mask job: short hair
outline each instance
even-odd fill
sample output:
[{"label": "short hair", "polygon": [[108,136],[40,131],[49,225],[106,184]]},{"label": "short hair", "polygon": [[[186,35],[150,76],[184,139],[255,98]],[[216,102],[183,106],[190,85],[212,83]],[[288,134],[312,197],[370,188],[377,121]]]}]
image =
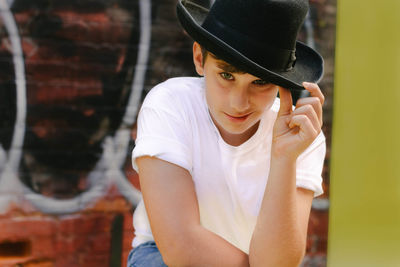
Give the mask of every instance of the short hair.
[{"label": "short hair", "polygon": [[199,46],[201,47],[202,57],[202,65],[204,66],[207,55],[208,57],[208,52],[203,46]]},{"label": "short hair", "polygon": [[[202,65],[204,66],[206,59],[207,58],[209,54],[213,57],[218,60],[220,60],[224,61],[217,56],[211,53],[207,50],[201,45],[200,44],[202,55]],[[226,62],[227,65],[229,65],[224,67],[229,69],[228,72],[237,73],[245,73],[247,72],[235,66],[230,64],[231,63]]]}]

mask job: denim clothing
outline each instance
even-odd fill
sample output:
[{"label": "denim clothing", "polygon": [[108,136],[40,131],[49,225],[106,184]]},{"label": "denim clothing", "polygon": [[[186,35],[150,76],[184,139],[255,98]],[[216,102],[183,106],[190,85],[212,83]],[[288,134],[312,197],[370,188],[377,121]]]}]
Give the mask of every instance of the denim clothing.
[{"label": "denim clothing", "polygon": [[127,267],[167,267],[167,266],[163,261],[162,257],[154,241],[150,241],[142,244],[141,244],[133,249],[132,250],[128,256]]}]

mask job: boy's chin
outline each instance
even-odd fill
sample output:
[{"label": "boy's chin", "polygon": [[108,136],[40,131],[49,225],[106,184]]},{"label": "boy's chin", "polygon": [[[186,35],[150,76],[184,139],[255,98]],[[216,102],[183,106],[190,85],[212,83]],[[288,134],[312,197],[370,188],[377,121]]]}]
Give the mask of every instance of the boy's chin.
[{"label": "boy's chin", "polygon": [[225,132],[226,132],[231,135],[246,135],[250,133],[250,132],[254,133],[258,127],[255,125],[258,123],[253,123],[249,125],[248,125],[234,126],[230,126],[224,127]]}]

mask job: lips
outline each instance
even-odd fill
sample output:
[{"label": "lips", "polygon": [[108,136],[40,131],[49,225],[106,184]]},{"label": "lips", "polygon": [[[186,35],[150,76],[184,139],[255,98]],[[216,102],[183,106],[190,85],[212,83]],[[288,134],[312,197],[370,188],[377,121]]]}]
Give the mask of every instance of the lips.
[{"label": "lips", "polygon": [[225,114],[231,121],[240,122],[244,121],[249,117],[251,113],[245,114],[244,115],[240,114],[230,115],[232,114],[225,113]]}]

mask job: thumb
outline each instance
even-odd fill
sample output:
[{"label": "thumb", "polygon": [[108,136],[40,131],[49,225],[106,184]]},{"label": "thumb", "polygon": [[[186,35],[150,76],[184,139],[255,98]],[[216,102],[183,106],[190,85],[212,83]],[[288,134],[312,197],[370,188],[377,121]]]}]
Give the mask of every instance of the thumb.
[{"label": "thumb", "polygon": [[278,116],[287,115],[291,114],[292,110],[292,104],[293,106],[292,98],[291,94],[289,90],[280,86],[279,87],[280,105],[280,110],[279,108]]}]

